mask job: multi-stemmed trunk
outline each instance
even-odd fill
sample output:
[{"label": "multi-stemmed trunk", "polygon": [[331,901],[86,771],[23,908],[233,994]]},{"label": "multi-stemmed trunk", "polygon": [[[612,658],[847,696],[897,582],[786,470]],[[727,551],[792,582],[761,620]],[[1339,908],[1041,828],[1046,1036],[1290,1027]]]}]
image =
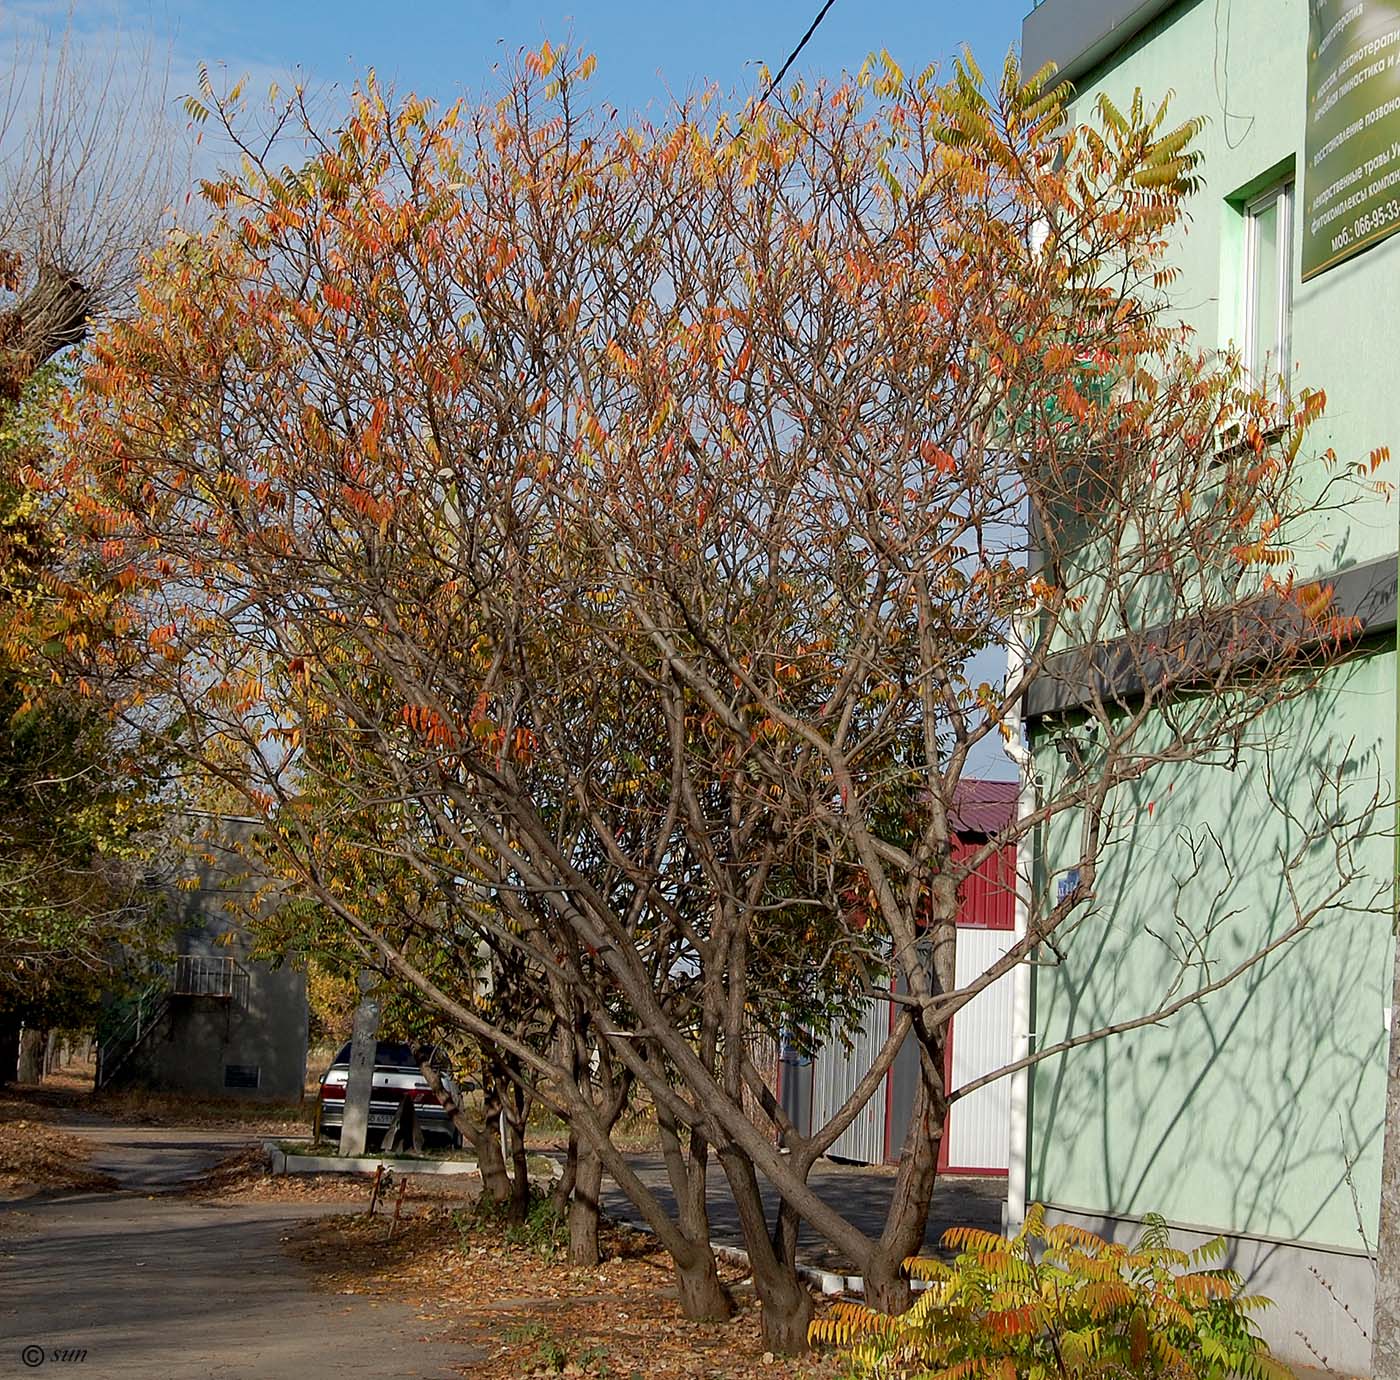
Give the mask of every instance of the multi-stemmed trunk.
[{"label": "multi-stemmed trunk", "polygon": [[756,1292],[760,1300],[762,1336],[765,1348],[779,1355],[798,1355],[808,1349],[808,1331],[813,1315],[813,1299],[796,1269],[797,1220],[784,1203],[779,1208],[777,1224],[771,1236],[754,1166],[748,1157],[732,1145],[719,1153],[738,1213]]},{"label": "multi-stemmed trunk", "polygon": [[[555,1188],[554,1206],[567,1223],[569,1261],[588,1268],[599,1263],[600,1198],[604,1164],[600,1151],[571,1126],[563,1174]],[[609,1138],[627,1106],[634,1081],[628,1070],[619,1069],[605,1041],[585,1044],[585,1035],[596,1029],[581,1010],[577,1012],[573,1032],[560,1031],[561,1047],[573,1061],[572,1084],[575,1096],[590,1103],[599,1131]]]},{"label": "multi-stemmed trunk", "polygon": [[[830,1235],[832,1244],[847,1254],[864,1278],[866,1301],[880,1312],[899,1313],[910,1305],[912,1294],[903,1263],[922,1247],[948,1109],[943,1071],[947,1024],[929,1026],[920,1044],[919,1077],[912,1116],[883,1229],[873,1241],[852,1228]],[[796,1258],[800,1217],[793,1200],[810,1191],[809,1176],[819,1152],[835,1128],[830,1126],[819,1139],[798,1136],[790,1125],[785,1127],[791,1153],[782,1157],[772,1176],[779,1200],[771,1235],[753,1161],[736,1147],[727,1145],[720,1154],[738,1211],[763,1312],[763,1332],[766,1345],[773,1351],[793,1355],[805,1349],[813,1302],[798,1273]]]},{"label": "multi-stemmed trunk", "polygon": [[691,1320],[726,1321],[734,1311],[733,1300],[719,1278],[717,1262],[711,1245],[707,1198],[708,1142],[698,1130],[689,1131],[689,1156],[682,1152],[679,1128],[665,1109],[657,1108],[663,1155],[677,1207],[677,1226],[685,1244],[680,1250],[668,1248],[673,1259],[682,1311]]},{"label": "multi-stemmed trunk", "polygon": [[689,1319],[699,1321],[725,1321],[733,1314],[734,1306],[731,1296],[719,1277],[717,1261],[711,1244],[707,1203],[705,1199],[705,1168],[703,1154],[699,1164],[691,1169],[691,1181],[679,1199],[679,1225],[689,1247],[681,1253],[672,1252],[682,1312]]}]

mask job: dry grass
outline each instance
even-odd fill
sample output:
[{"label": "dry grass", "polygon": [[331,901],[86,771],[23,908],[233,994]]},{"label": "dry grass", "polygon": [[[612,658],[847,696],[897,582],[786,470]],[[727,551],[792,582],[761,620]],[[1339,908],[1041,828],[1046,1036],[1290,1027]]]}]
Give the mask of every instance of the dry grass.
[{"label": "dry grass", "polygon": [[268,1135],[304,1134],[310,1129],[312,1108],[303,1108],[295,1104],[270,1103],[231,1098],[199,1098],[184,1094],[131,1089],[94,1093],[81,1109],[121,1122],[200,1128],[231,1128]]},{"label": "dry grass", "polygon": [[303,1134],[309,1131],[314,1104],[274,1103],[222,1097],[202,1097],[176,1092],[158,1092],[136,1088],[94,1092],[90,1074],[75,1074],[67,1070],[48,1076],[42,1084],[12,1086],[7,1095],[24,1102],[36,1118],[68,1113],[97,1115],[119,1123],[213,1129],[230,1128],[265,1135]]},{"label": "dry grass", "polygon": [[60,1129],[53,1124],[55,1114],[52,1109],[32,1106],[26,1098],[0,1094],[0,1192],[10,1197],[50,1191],[107,1191],[117,1187],[115,1180],[88,1167],[89,1149],[82,1139]]},{"label": "dry grass", "polygon": [[[391,1242],[386,1217],[327,1217],[298,1229],[292,1247],[324,1289],[411,1302],[419,1308],[420,1321],[451,1321],[460,1339],[486,1353],[486,1359],[463,1370],[470,1380],[517,1380],[521,1377],[566,1375],[625,1380],[759,1380],[760,1376],[828,1380],[839,1372],[834,1360],[814,1357],[788,1362],[765,1354],[759,1336],[756,1306],[743,1288],[736,1292],[741,1311],[730,1324],[691,1323],[681,1317],[674,1294],[670,1264],[651,1238],[624,1228],[607,1228],[603,1236],[604,1264],[583,1270],[529,1247],[507,1245],[499,1228],[436,1205],[418,1204]],[[738,1285],[740,1270],[729,1268],[726,1281]]]}]

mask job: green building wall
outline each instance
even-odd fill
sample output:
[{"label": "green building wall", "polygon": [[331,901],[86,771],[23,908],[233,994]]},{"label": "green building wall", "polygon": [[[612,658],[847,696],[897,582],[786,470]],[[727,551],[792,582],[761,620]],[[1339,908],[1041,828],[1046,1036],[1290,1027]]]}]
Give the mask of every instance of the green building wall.
[{"label": "green building wall", "polygon": [[[1130,1220],[1154,1210],[1176,1223],[1255,1241],[1253,1260],[1270,1241],[1354,1255],[1360,1266],[1334,1269],[1331,1277],[1361,1281],[1377,1218],[1391,955],[1389,917],[1341,905],[1246,976],[1165,1024],[1120,1035],[1042,1062],[1030,1075],[1026,1195],[1089,1221]],[[1304,905],[1327,893],[1338,860],[1325,842],[1304,848],[1295,869],[1280,863],[1318,829],[1317,782],[1340,775],[1350,809],[1379,806],[1355,858],[1362,874],[1350,901],[1390,903],[1393,863],[1396,666],[1392,631],[1257,726],[1261,752],[1245,754],[1236,768],[1175,767],[1143,782],[1118,813],[1121,831],[1098,880],[1094,912],[1033,973],[1036,1046],[1141,1014],[1161,997],[1177,968],[1167,948],[1179,914],[1198,927],[1224,916],[1211,940],[1212,978],[1291,924],[1290,870]],[[1098,67],[1076,77],[1075,118],[1089,119],[1100,91],[1124,107],[1139,87],[1150,101],[1171,93],[1174,119],[1204,116],[1202,190],[1192,199],[1189,224],[1175,248],[1174,304],[1205,346],[1223,347],[1242,334],[1243,201],[1290,171],[1296,175],[1292,323],[1295,384],[1325,389],[1329,406],[1308,447],[1362,460],[1375,446],[1400,445],[1400,235],[1302,285],[1300,278],[1308,19],[1307,0],[1186,0],[1169,8]],[[1397,505],[1369,497],[1325,518],[1316,541],[1297,554],[1304,573],[1330,573],[1396,554]],[[1314,1289],[1319,1315],[1336,1306],[1307,1274],[1303,1255],[1272,1269],[1268,1284],[1292,1303]],[[1039,883],[1055,896],[1056,872],[1073,855],[1052,836],[1038,859]],[[1059,766],[1047,726],[1030,726],[1036,770],[1050,776]],[[1361,1370],[1365,1339],[1309,1321]],[[1208,840],[1207,825],[1220,844],[1193,855],[1189,840]],[[1352,1298],[1357,1314],[1369,1312],[1369,1298]]]},{"label": "green building wall", "polygon": [[[1187,1225],[1331,1246],[1363,1248],[1351,1191],[1356,1190],[1369,1239],[1375,1238],[1389,982],[1389,935],[1387,918],[1336,906],[1238,980],[1161,1024],[1122,1034],[1042,1062],[1033,1073],[1028,1187],[1031,1198],[1084,1212],[1139,1217],[1151,1211]],[[1316,690],[1269,715],[1234,769],[1163,766],[1115,801],[1117,836],[1106,851],[1091,912],[1060,945],[1063,959],[1036,967],[1034,1027],[1041,1046],[1146,1013],[1236,966],[1294,924],[1295,902],[1307,912],[1329,897],[1347,869],[1361,874],[1348,893],[1353,905],[1388,901],[1394,702],[1394,658],[1380,653],[1330,671]],[[1354,857],[1338,855],[1326,821],[1338,813],[1371,826]],[[1180,958],[1194,954],[1194,935],[1211,967],[1183,969]],[[1052,836],[1045,863],[1075,855]],[[1037,765],[1059,760],[1042,743]]]},{"label": "green building wall", "polygon": [[[1196,146],[1203,155],[1203,189],[1191,202],[1189,226],[1174,257],[1182,275],[1170,292],[1183,320],[1193,326],[1202,345],[1222,347],[1242,334],[1241,266],[1243,258],[1242,202],[1291,169],[1302,184],[1308,18],[1306,0],[1187,0],[1169,8],[1102,67],[1075,79],[1074,118],[1089,119],[1099,92],[1124,105],[1139,88],[1150,101],[1171,95],[1170,111],[1178,121],[1202,115],[1208,124]],[[1326,390],[1329,413],[1311,436],[1318,451],[1332,445],[1342,459],[1363,458],[1375,447],[1400,440],[1400,234],[1305,284],[1300,283],[1301,237],[1295,224],[1293,250],[1293,346],[1297,383]],[[1377,501],[1354,508],[1338,524],[1327,547],[1299,554],[1318,569],[1344,568],[1396,551],[1396,507]]]}]

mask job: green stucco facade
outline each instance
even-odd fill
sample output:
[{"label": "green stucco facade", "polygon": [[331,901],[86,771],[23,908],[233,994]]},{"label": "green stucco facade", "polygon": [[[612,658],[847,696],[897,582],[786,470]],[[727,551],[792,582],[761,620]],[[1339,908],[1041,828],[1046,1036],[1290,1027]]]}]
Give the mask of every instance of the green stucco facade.
[{"label": "green stucco facade", "polygon": [[[1353,1186],[1374,1240],[1389,982],[1388,932],[1383,918],[1335,907],[1231,985],[1162,1023],[1106,1039],[1040,1063],[1032,1077],[1029,1197],[1081,1211],[1138,1217],[1155,1211],[1178,1223],[1293,1241],[1360,1249]],[[1362,874],[1349,891],[1353,903],[1373,902],[1389,877],[1394,700],[1394,660],[1389,654],[1363,657],[1328,674],[1320,687],[1274,712],[1257,727],[1261,746],[1243,753],[1236,768],[1163,766],[1120,795],[1115,807],[1118,836],[1107,849],[1090,913],[1036,970],[1034,1028],[1041,1046],[1141,1015],[1237,965],[1293,925],[1295,902],[1308,910],[1330,896],[1344,867]],[[1320,818],[1340,806],[1371,829],[1352,862],[1320,836]],[[1191,955],[1194,934],[1212,967],[1182,969],[1180,954]],[[1044,862],[1074,855],[1050,837]],[[1330,785],[1339,774],[1346,784],[1339,798]]]},{"label": "green stucco facade", "polygon": [[[1136,1217],[1158,1211],[1173,1222],[1248,1237],[1357,1253],[1375,1239],[1391,965],[1389,917],[1337,904],[1300,938],[1218,993],[1166,1023],[1111,1038],[1039,1063],[1030,1078],[1026,1195],[1090,1217]],[[1393,868],[1396,666],[1392,631],[1371,637],[1360,656],[1257,726],[1269,756],[1245,754],[1236,767],[1177,767],[1144,781],[1120,811],[1121,833],[1098,880],[1093,913],[1034,971],[1032,1028],[1041,1049],[1080,1031],[1138,1015],[1159,999],[1176,968],[1163,937],[1218,916],[1210,950],[1214,977],[1291,923],[1294,886],[1303,905],[1327,894],[1339,864],[1326,844],[1302,847],[1328,803],[1314,798],[1319,780],[1340,776],[1343,809],[1376,804],[1369,834],[1355,854],[1361,876],[1349,899],[1388,904]],[[1174,303],[1205,346],[1226,346],[1243,332],[1244,205],[1254,193],[1292,171],[1303,187],[1308,0],[1185,0],[1168,7],[1076,80],[1076,118],[1089,119],[1099,91],[1125,107],[1138,87],[1150,101],[1172,92],[1175,117],[1204,116],[1202,189],[1191,202],[1190,223],[1175,249]],[[1382,242],[1304,284],[1300,277],[1302,195],[1292,233],[1292,349],[1296,385],[1325,389],[1329,407],[1308,445],[1351,461],[1400,442],[1400,235]],[[1307,573],[1340,572],[1397,552],[1397,505],[1369,498],[1328,517],[1317,541],[1297,556]],[[1054,897],[1058,845],[1052,836],[1037,861],[1041,886]],[[1059,760],[1033,724],[1031,738],[1037,771],[1053,775]],[[1210,828],[1220,843],[1201,850]]]}]

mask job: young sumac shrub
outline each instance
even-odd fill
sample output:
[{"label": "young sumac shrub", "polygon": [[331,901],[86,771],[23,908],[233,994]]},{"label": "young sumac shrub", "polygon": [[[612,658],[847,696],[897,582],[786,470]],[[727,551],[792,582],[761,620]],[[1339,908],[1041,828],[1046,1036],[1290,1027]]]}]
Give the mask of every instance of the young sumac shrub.
[{"label": "young sumac shrub", "polygon": [[1048,1226],[1038,1204],[1014,1238],[962,1226],[945,1233],[944,1244],[958,1253],[951,1263],[918,1256],[905,1262],[909,1275],[928,1284],[909,1311],[895,1317],[845,1302],[811,1325],[811,1340],[849,1348],[853,1375],[863,1380],[960,1380],[983,1377],[1011,1380],[1121,1380],[1155,1377],[1172,1380],[1285,1380],[1291,1373],[1269,1354],[1250,1317],[1269,1301],[1243,1294],[1240,1275],[1219,1265],[1226,1243],[1218,1237],[1189,1253],[1171,1248],[1165,1221],[1149,1215],[1135,1244],[1112,1243],[1068,1223]]}]

